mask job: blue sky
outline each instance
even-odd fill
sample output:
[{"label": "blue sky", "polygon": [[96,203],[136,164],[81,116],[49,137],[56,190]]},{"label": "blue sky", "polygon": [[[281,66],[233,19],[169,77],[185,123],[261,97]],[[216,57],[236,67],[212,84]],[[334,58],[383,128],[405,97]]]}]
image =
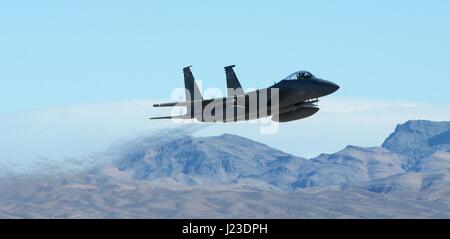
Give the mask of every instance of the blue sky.
[{"label": "blue sky", "polygon": [[448,92],[450,88],[450,1],[221,1],[8,1],[0,3],[0,115],[58,106],[140,99],[169,99],[172,89],[182,86],[181,67],[192,64],[195,76],[203,82],[203,87],[225,88],[223,65],[237,64],[236,71],[244,87],[264,87],[299,69],[309,70],[318,76],[338,83],[341,87],[336,96],[388,101],[409,101],[435,103],[450,103]]},{"label": "blue sky", "polygon": [[0,160],[1,168],[24,168],[30,160],[40,166],[43,161],[70,159],[106,150],[119,141],[166,127],[180,127],[165,121],[149,121],[147,117],[168,115],[168,109],[152,108],[152,102],[169,101],[173,90],[183,86],[182,67],[192,64],[195,78],[202,81],[203,89],[215,87],[225,90],[224,66],[233,64],[244,88],[263,88],[299,69],[309,70],[317,76],[337,83],[342,87],[334,94],[320,100],[320,112],[309,118],[280,125],[277,135],[266,135],[259,133],[264,123],[222,124],[206,125],[193,135],[206,136],[227,133],[238,134],[299,156],[314,157],[321,153],[333,153],[348,145],[379,146],[397,124],[411,119],[450,120],[450,29],[450,1],[224,1],[44,1],[5,1],[0,4]]}]

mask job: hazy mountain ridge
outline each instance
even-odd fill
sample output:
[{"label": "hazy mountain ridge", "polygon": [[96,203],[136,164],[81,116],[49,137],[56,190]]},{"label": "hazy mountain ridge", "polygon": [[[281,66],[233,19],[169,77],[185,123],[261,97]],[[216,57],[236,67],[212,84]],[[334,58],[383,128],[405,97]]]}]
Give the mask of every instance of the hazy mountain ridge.
[{"label": "hazy mountain ridge", "polygon": [[129,148],[116,164],[120,171],[131,171],[134,178],[138,180],[147,180],[151,181],[166,178],[173,180],[179,183],[190,185],[205,184],[230,184],[245,180],[257,180],[281,189],[291,189],[359,182],[385,177],[406,172],[402,169],[400,157],[382,148],[377,147],[367,148],[350,146],[337,153],[328,155],[324,154],[310,160],[294,156],[271,148],[267,146],[239,136],[225,134],[220,136],[201,138],[186,136],[176,138],[164,144],[156,144],[130,152]]},{"label": "hazy mountain ridge", "polygon": [[[444,122],[418,121],[409,121],[404,124],[398,125],[395,131],[387,138],[382,147],[368,147],[348,146],[335,154],[323,154],[309,160],[282,152],[243,137],[227,134],[213,137],[197,138],[186,135],[167,140],[162,144],[149,144],[145,147],[127,148],[123,152],[116,166],[123,171],[132,171],[135,179],[142,180],[154,180],[162,178],[168,178],[177,182],[189,185],[204,184],[230,184],[249,179],[259,181],[281,189],[294,189],[321,186],[352,184],[369,181],[412,172],[424,172],[443,171],[447,172],[450,167],[450,154],[443,150],[450,150],[450,145],[446,143],[446,133],[450,123]],[[439,144],[428,145],[429,140],[435,142],[439,140]],[[414,167],[410,166],[414,161]]]},{"label": "hazy mountain ridge", "polygon": [[409,121],[403,124],[398,125],[393,133],[389,135],[389,136],[382,145],[382,147],[400,155],[404,158],[404,168],[409,171],[420,171],[420,165],[436,151],[441,151],[450,152],[450,122],[436,122],[421,120]]},{"label": "hazy mountain ridge", "polygon": [[170,132],[141,138],[115,146],[113,151],[107,153],[114,161],[84,173],[62,174],[51,176],[27,176],[9,175],[0,182],[0,217],[25,218],[41,217],[76,218],[193,218],[201,217],[216,218],[372,218],[403,218],[407,217],[450,218],[450,154],[447,140],[448,122],[410,121],[398,126],[381,147],[367,147],[349,146],[334,154],[323,154],[311,159],[294,156],[242,137],[226,134],[220,136],[197,138],[185,133],[174,134]]},{"label": "hazy mountain ridge", "polygon": [[113,179],[105,180],[94,177],[89,180],[75,179],[62,182],[59,178],[23,179],[15,182],[16,187],[10,187],[5,189],[3,184],[0,190],[4,193],[0,201],[0,217],[5,218],[159,218],[406,218],[421,218],[425,217],[450,218],[450,202],[446,197],[439,200],[429,200],[401,195],[373,193],[365,190],[328,188],[315,191],[305,190],[265,190],[235,186],[231,185],[220,187],[183,186],[174,184],[157,184],[146,181],[131,181]]},{"label": "hazy mountain ridge", "polygon": [[239,136],[225,134],[220,136],[201,138],[189,136],[176,137],[164,144],[154,144],[144,148],[133,148],[131,153],[129,147],[121,153],[125,154],[115,163],[120,171],[132,171],[133,177],[139,180],[154,180],[162,178],[169,178],[175,181],[189,185],[202,184],[227,184],[234,183],[242,179],[259,179],[268,176],[267,180],[277,184],[275,181],[285,181],[279,177],[289,177],[303,164],[307,164],[309,160],[291,155]]},{"label": "hazy mountain ridge", "polygon": [[315,166],[313,171],[308,174],[301,177],[300,186],[308,187],[311,186],[325,186],[337,184],[354,183],[367,181],[375,179],[387,177],[393,175],[400,174],[406,171],[402,169],[401,158],[397,155],[385,149],[377,147],[372,147],[366,148],[354,146],[348,146],[344,149],[334,154],[323,154],[315,158],[311,159]]}]

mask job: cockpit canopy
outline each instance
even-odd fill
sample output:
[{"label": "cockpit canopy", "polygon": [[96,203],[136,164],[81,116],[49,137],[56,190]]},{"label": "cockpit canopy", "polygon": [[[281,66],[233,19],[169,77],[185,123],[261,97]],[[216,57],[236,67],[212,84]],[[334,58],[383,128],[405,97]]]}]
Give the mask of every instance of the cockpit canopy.
[{"label": "cockpit canopy", "polygon": [[307,71],[298,71],[294,73],[293,73],[285,78],[283,79],[286,80],[305,80],[309,79],[314,78],[314,75]]}]

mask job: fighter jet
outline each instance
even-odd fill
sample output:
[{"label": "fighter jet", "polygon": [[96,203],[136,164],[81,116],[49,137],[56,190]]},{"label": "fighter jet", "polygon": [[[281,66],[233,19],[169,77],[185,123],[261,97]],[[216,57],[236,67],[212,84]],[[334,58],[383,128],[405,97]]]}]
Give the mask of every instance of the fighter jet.
[{"label": "fighter jet", "polygon": [[233,69],[235,65],[225,66],[227,89],[227,97],[212,99],[203,99],[199,89],[189,66],[183,69],[186,99],[184,102],[177,102],[154,104],[153,107],[173,107],[177,106],[186,107],[186,115],[155,117],[149,119],[196,119],[201,122],[231,122],[251,120],[263,117],[268,117],[272,116],[272,121],[283,122],[288,122],[308,117],[318,112],[319,107],[315,104],[319,102],[319,98],[333,93],[340,88],[337,84],[316,77],[308,71],[298,71],[291,74],[268,88],[261,89],[245,93]]}]

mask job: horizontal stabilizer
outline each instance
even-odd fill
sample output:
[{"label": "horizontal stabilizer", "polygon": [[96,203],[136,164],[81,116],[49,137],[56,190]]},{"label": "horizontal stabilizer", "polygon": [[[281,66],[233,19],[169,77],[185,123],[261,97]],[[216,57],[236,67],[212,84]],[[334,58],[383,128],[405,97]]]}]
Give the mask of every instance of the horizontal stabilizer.
[{"label": "horizontal stabilizer", "polygon": [[166,107],[181,106],[186,106],[186,102],[170,102],[168,103],[163,103],[157,104],[153,104],[153,107]]},{"label": "horizontal stabilizer", "polygon": [[149,118],[153,120],[158,119],[188,119],[192,118],[187,115],[181,115],[179,116],[169,116],[155,117]]},{"label": "horizontal stabilizer", "polygon": [[177,102],[161,103],[157,104],[153,104],[153,107],[179,107],[188,106],[194,104],[203,102],[203,100],[197,100],[193,101],[189,101]]}]

